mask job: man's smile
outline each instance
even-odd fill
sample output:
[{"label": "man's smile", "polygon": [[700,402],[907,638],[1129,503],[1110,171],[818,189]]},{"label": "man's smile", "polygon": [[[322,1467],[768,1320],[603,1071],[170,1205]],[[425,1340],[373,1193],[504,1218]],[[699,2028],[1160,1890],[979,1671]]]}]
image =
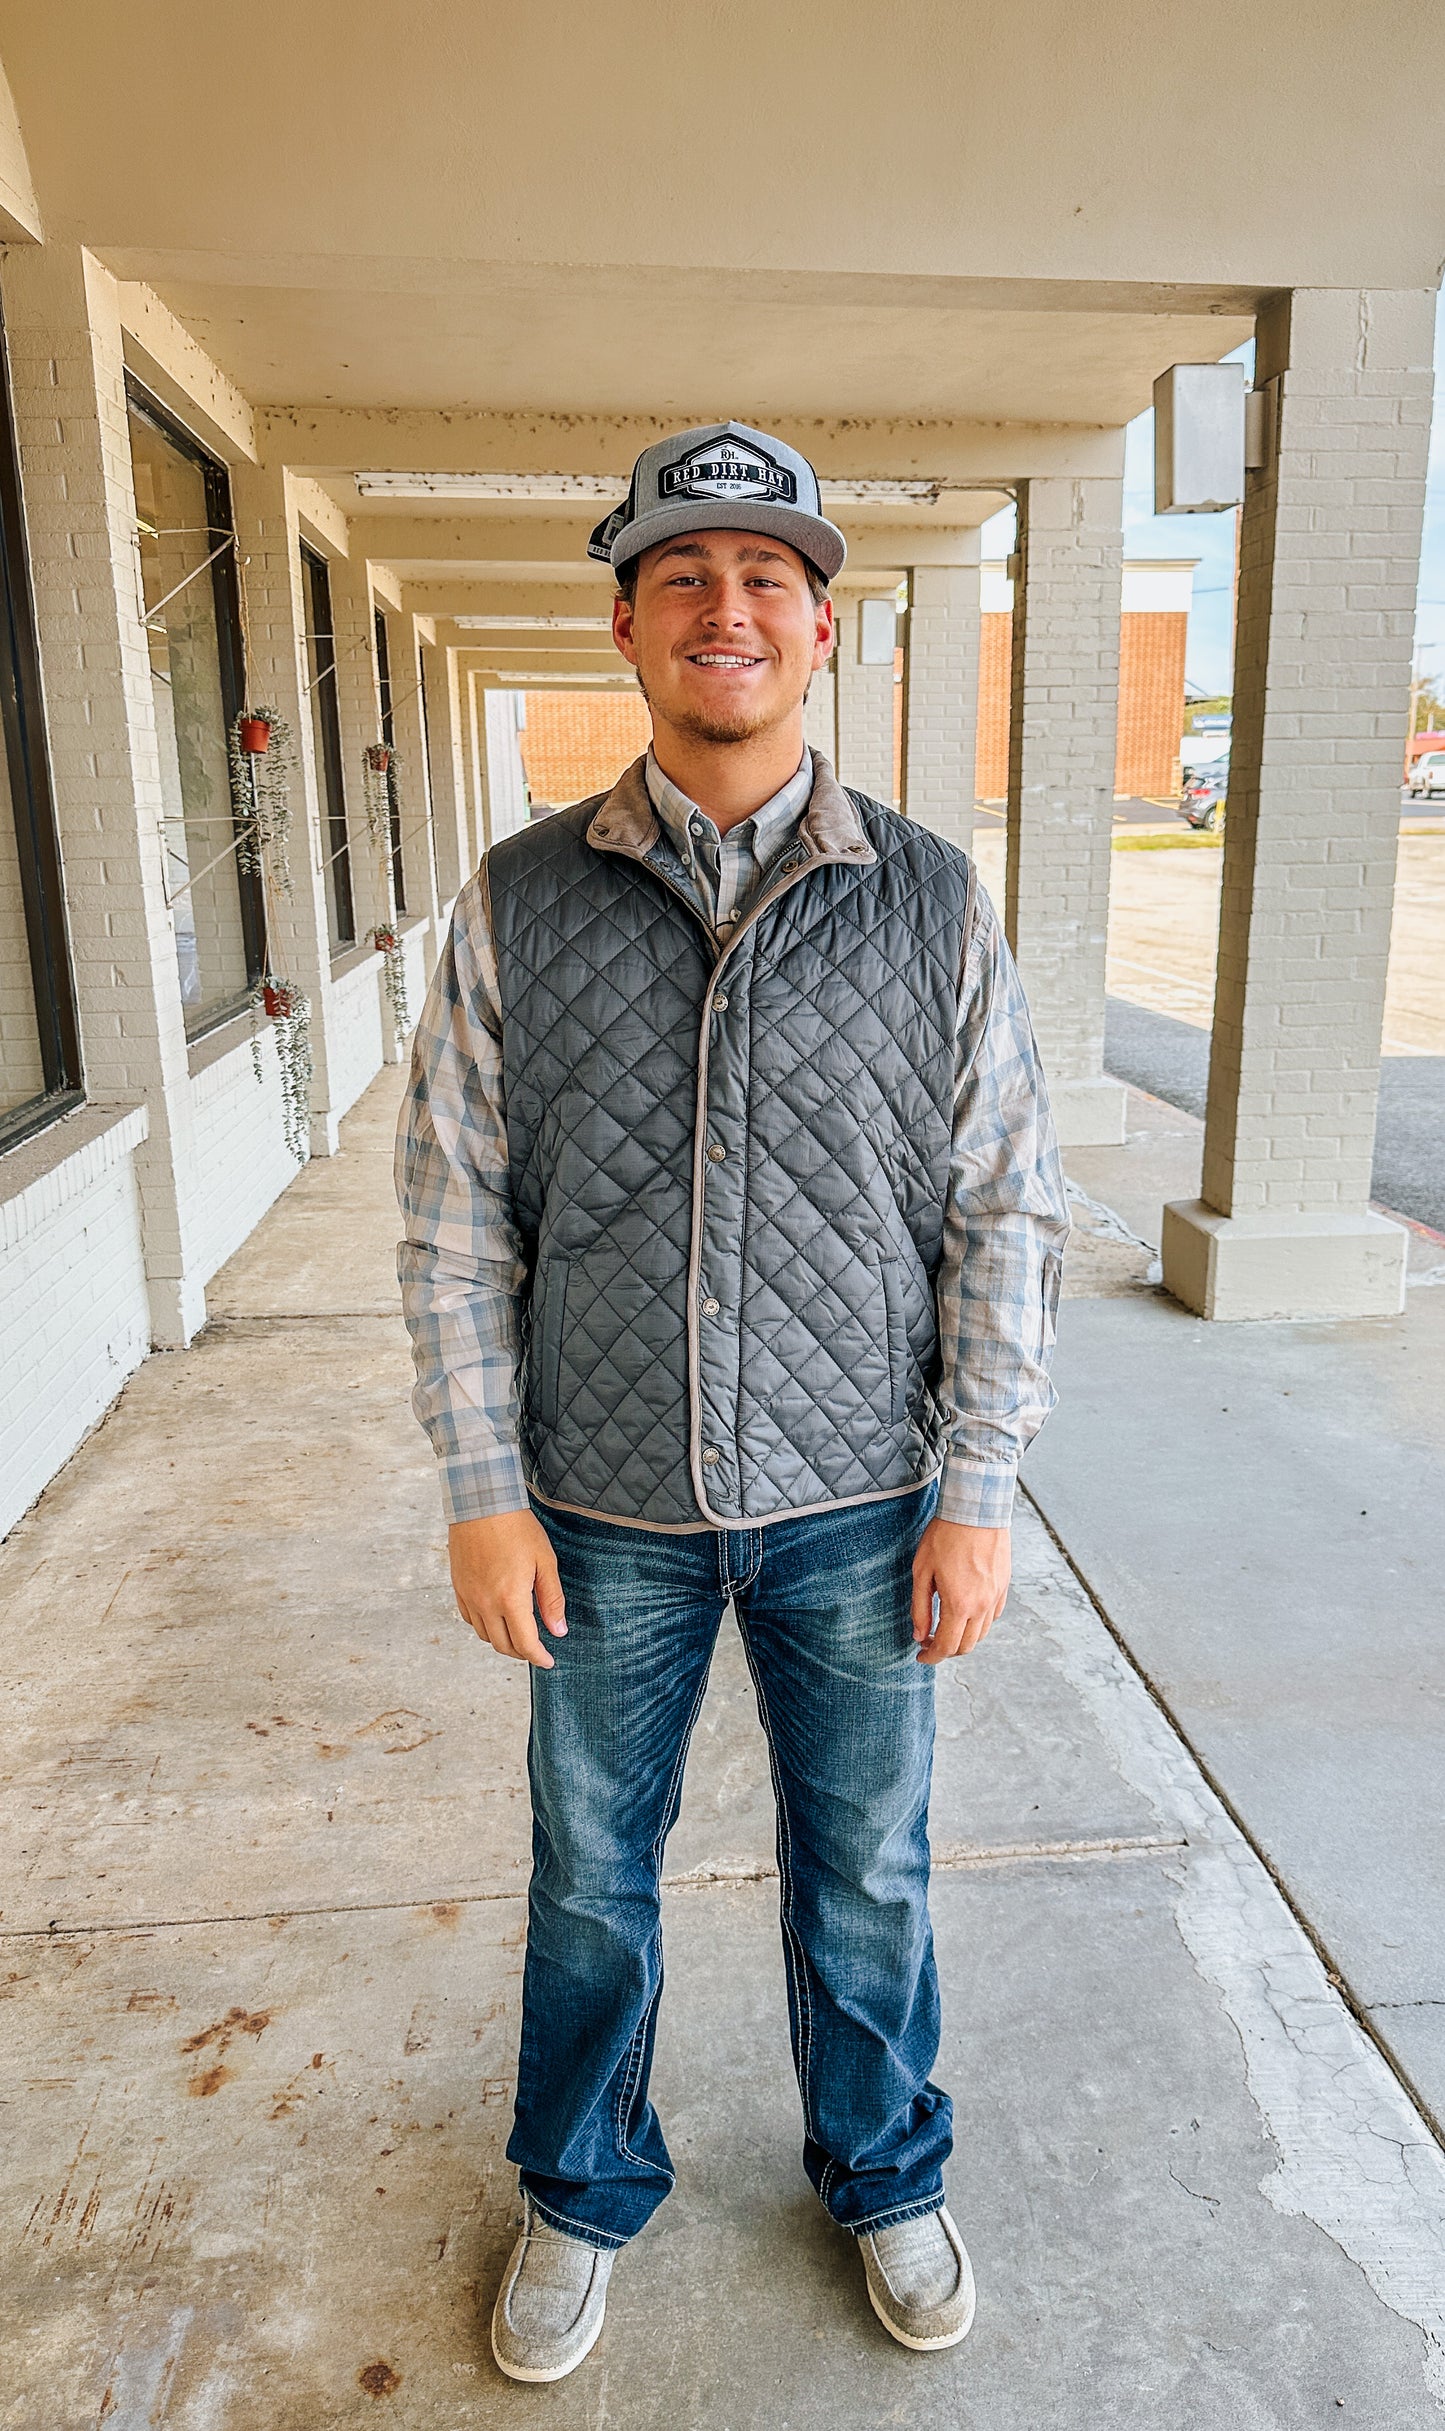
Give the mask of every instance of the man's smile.
[{"label": "man's smile", "polygon": [[686,653],[689,662],[697,666],[727,669],[743,669],[764,663],[762,656],[712,650]]}]

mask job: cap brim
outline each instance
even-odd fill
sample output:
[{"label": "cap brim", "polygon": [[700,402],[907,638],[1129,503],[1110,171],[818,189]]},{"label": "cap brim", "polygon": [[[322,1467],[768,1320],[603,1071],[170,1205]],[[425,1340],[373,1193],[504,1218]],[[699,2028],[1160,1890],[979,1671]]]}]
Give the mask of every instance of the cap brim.
[{"label": "cap brim", "polygon": [[615,569],[633,560],[649,548],[692,532],[716,529],[756,532],[783,541],[814,565],[829,582],[843,569],[847,544],[841,531],[826,519],[780,503],[748,501],[692,500],[658,509],[623,526],[611,544],[610,559]]}]

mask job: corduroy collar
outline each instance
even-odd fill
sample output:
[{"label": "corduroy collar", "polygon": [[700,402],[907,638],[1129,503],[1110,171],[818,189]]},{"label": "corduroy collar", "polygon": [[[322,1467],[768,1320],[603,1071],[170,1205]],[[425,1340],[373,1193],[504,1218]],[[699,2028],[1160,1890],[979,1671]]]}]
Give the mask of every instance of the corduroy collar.
[{"label": "corduroy collar", "polygon": [[[799,841],[807,846],[809,861],[845,862],[861,867],[876,860],[854,803],[838,782],[829,761],[814,751],[812,792],[798,828]],[[587,830],[587,841],[596,848],[646,857],[658,843],[663,832],[645,783],[645,754],[627,769],[598,808]]]}]

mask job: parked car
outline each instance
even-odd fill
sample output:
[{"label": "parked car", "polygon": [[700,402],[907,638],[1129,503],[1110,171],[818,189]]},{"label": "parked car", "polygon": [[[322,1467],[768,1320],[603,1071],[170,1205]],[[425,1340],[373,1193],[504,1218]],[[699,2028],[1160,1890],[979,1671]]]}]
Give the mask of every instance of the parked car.
[{"label": "parked car", "polygon": [[1432,798],[1445,796],[1445,749],[1421,753],[1411,768],[1408,780],[1408,792],[1412,798]]},{"label": "parked car", "polygon": [[1180,815],[1196,830],[1212,830],[1217,827],[1225,809],[1228,784],[1228,761],[1221,760],[1195,766],[1185,777],[1179,808]]}]

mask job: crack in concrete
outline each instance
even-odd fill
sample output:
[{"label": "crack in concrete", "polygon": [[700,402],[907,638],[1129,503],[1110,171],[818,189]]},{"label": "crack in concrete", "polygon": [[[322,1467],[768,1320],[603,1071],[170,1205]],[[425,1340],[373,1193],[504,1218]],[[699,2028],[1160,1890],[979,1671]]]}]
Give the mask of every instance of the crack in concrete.
[{"label": "crack in concrete", "polygon": [[1104,1623],[1035,1512],[1021,1507],[1015,1530],[1015,1584],[1051,1641],[1059,1667],[1094,1718],[1124,1779],[1148,1800],[1162,1826],[1182,1834],[1188,1854],[1170,1876],[1177,1882],[1176,1923],[1197,1972],[1217,1993],[1240,2041],[1248,2088],[1280,2157],[1260,2189],[1280,2213],[1310,2219],[1357,2266],[1382,2304],[1423,2334],[1423,2376],[1434,2402],[1445,2412],[1445,2155],[1381,2051],[1351,2012],[1283,1895]]},{"label": "crack in concrete", "polygon": [[[216,1914],[65,1922],[57,1919],[32,1927],[0,1924],[0,1940],[55,1941],[256,1923],[271,1923],[429,1910],[442,1903],[459,1908],[526,1899],[526,1885],[463,1892],[427,1893],[403,1899],[351,1902]],[[934,1872],[1007,1864],[1107,1859],[1176,1852],[1186,1845],[1178,1836],[1137,1835],[1104,1839],[987,1845],[944,1846],[933,1853]],[[777,1879],[777,1866],[769,1861],[745,1861],[662,1875],[663,1891],[724,1888]]]}]

